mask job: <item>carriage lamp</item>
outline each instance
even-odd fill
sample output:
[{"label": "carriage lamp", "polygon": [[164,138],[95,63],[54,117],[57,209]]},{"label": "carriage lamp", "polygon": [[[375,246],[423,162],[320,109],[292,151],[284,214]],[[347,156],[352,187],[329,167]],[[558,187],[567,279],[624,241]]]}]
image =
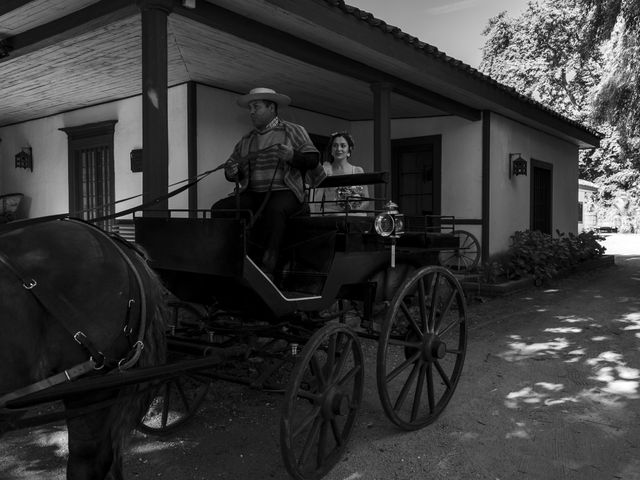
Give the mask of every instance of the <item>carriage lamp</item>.
[{"label": "carriage lamp", "polygon": [[391,246],[391,268],[395,268],[396,248],[396,241],[404,232],[404,215],[399,212],[397,204],[390,201],[385,206],[385,211],[377,215],[375,219],[374,226],[375,230],[378,235],[392,239]]},{"label": "carriage lamp", "polygon": [[404,233],[404,215],[399,212],[397,204],[390,201],[385,205],[385,211],[377,215],[374,223],[374,227],[377,234],[383,237],[397,238]]}]

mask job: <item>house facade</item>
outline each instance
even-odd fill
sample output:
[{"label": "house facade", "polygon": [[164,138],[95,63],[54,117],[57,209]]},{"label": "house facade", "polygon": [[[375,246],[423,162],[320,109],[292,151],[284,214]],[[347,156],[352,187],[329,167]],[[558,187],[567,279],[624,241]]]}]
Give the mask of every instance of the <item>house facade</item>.
[{"label": "house facade", "polygon": [[[0,41],[0,162],[0,193],[23,192],[22,217],[33,217],[70,212],[93,218],[134,207],[184,185],[184,180],[213,169],[225,161],[239,138],[251,128],[247,113],[236,105],[236,98],[255,86],[266,86],[292,96],[292,106],[280,112],[283,119],[303,124],[319,147],[333,131],[349,130],[357,141],[352,161],[367,171],[389,171],[388,193],[407,215],[453,215],[456,228],[469,231],[479,239],[484,258],[507,248],[513,231],[533,228],[548,232],[577,232],[578,149],[595,147],[599,140],[597,133],[559,115],[376,18],[337,0],[184,0],[128,1],[56,0],[59,9],[49,9],[45,0],[15,0],[0,8],[0,31],[15,32]],[[233,189],[220,172],[213,172],[188,189],[153,208],[206,209]],[[34,169],[24,168],[15,155],[30,151]]]},{"label": "house facade", "polygon": [[581,179],[579,179],[578,198],[578,232],[589,231],[595,229],[597,225],[597,217],[592,196],[598,191],[598,186],[592,182]]}]

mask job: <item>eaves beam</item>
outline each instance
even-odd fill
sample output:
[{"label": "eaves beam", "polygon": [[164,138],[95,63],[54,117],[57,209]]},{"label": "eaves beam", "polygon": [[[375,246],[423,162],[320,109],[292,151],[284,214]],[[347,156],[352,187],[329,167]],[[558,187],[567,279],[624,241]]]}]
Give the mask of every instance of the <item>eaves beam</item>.
[{"label": "eaves beam", "polygon": [[227,33],[312,65],[372,84],[383,83],[393,85],[394,92],[454,115],[473,121],[481,120],[481,111],[413,84],[393,75],[381,71],[363,63],[356,61],[300,38],[225,9],[206,2],[198,2],[196,8],[190,9],[178,5],[173,9],[175,13],[210,27]]},{"label": "eaves beam", "polygon": [[[2,40],[8,54],[0,58],[0,62],[7,61],[37,50],[47,47],[125,18],[139,14],[139,9],[132,0],[103,0],[55,20]],[[28,3],[23,1],[13,0],[13,4]]]}]

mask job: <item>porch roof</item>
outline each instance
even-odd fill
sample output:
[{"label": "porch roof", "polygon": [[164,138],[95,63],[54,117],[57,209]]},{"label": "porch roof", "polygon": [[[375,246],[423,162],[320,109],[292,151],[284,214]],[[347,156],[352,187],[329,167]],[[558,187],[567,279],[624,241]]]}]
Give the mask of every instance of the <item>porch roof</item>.
[{"label": "porch roof", "polygon": [[[196,0],[196,8],[187,8],[188,1],[148,0],[172,8],[168,21],[168,80],[170,86],[193,81],[242,94],[255,86],[268,86],[291,95],[294,106],[349,120],[371,120],[374,114],[372,84],[384,83],[392,86],[390,113],[392,118],[456,115],[471,120],[479,120],[481,111],[490,110],[587,148],[599,144],[598,133],[539,104],[431,46],[340,0]],[[136,0],[4,0],[0,8],[0,126],[11,124],[137,95],[142,91],[142,71],[141,25],[139,11]]]}]

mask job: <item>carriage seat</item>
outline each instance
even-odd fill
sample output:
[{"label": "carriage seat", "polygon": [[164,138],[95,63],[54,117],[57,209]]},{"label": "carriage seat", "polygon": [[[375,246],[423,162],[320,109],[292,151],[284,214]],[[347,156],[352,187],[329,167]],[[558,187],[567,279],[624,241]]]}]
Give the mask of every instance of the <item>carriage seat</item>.
[{"label": "carriage seat", "polygon": [[326,242],[328,241],[335,242],[339,239],[343,240],[335,247],[339,249],[345,248],[348,240],[355,241],[356,238],[373,232],[373,225],[374,219],[370,216],[365,217],[359,216],[337,215],[310,215],[308,216],[298,216],[290,218],[288,222],[283,245],[283,249],[293,248],[300,245],[311,242],[312,244],[316,240]]},{"label": "carriage seat", "polygon": [[290,233],[295,236],[297,232],[311,232],[334,231],[341,234],[368,233],[373,230],[374,216],[338,215],[313,215],[299,216],[291,217],[288,221],[287,233]]}]

